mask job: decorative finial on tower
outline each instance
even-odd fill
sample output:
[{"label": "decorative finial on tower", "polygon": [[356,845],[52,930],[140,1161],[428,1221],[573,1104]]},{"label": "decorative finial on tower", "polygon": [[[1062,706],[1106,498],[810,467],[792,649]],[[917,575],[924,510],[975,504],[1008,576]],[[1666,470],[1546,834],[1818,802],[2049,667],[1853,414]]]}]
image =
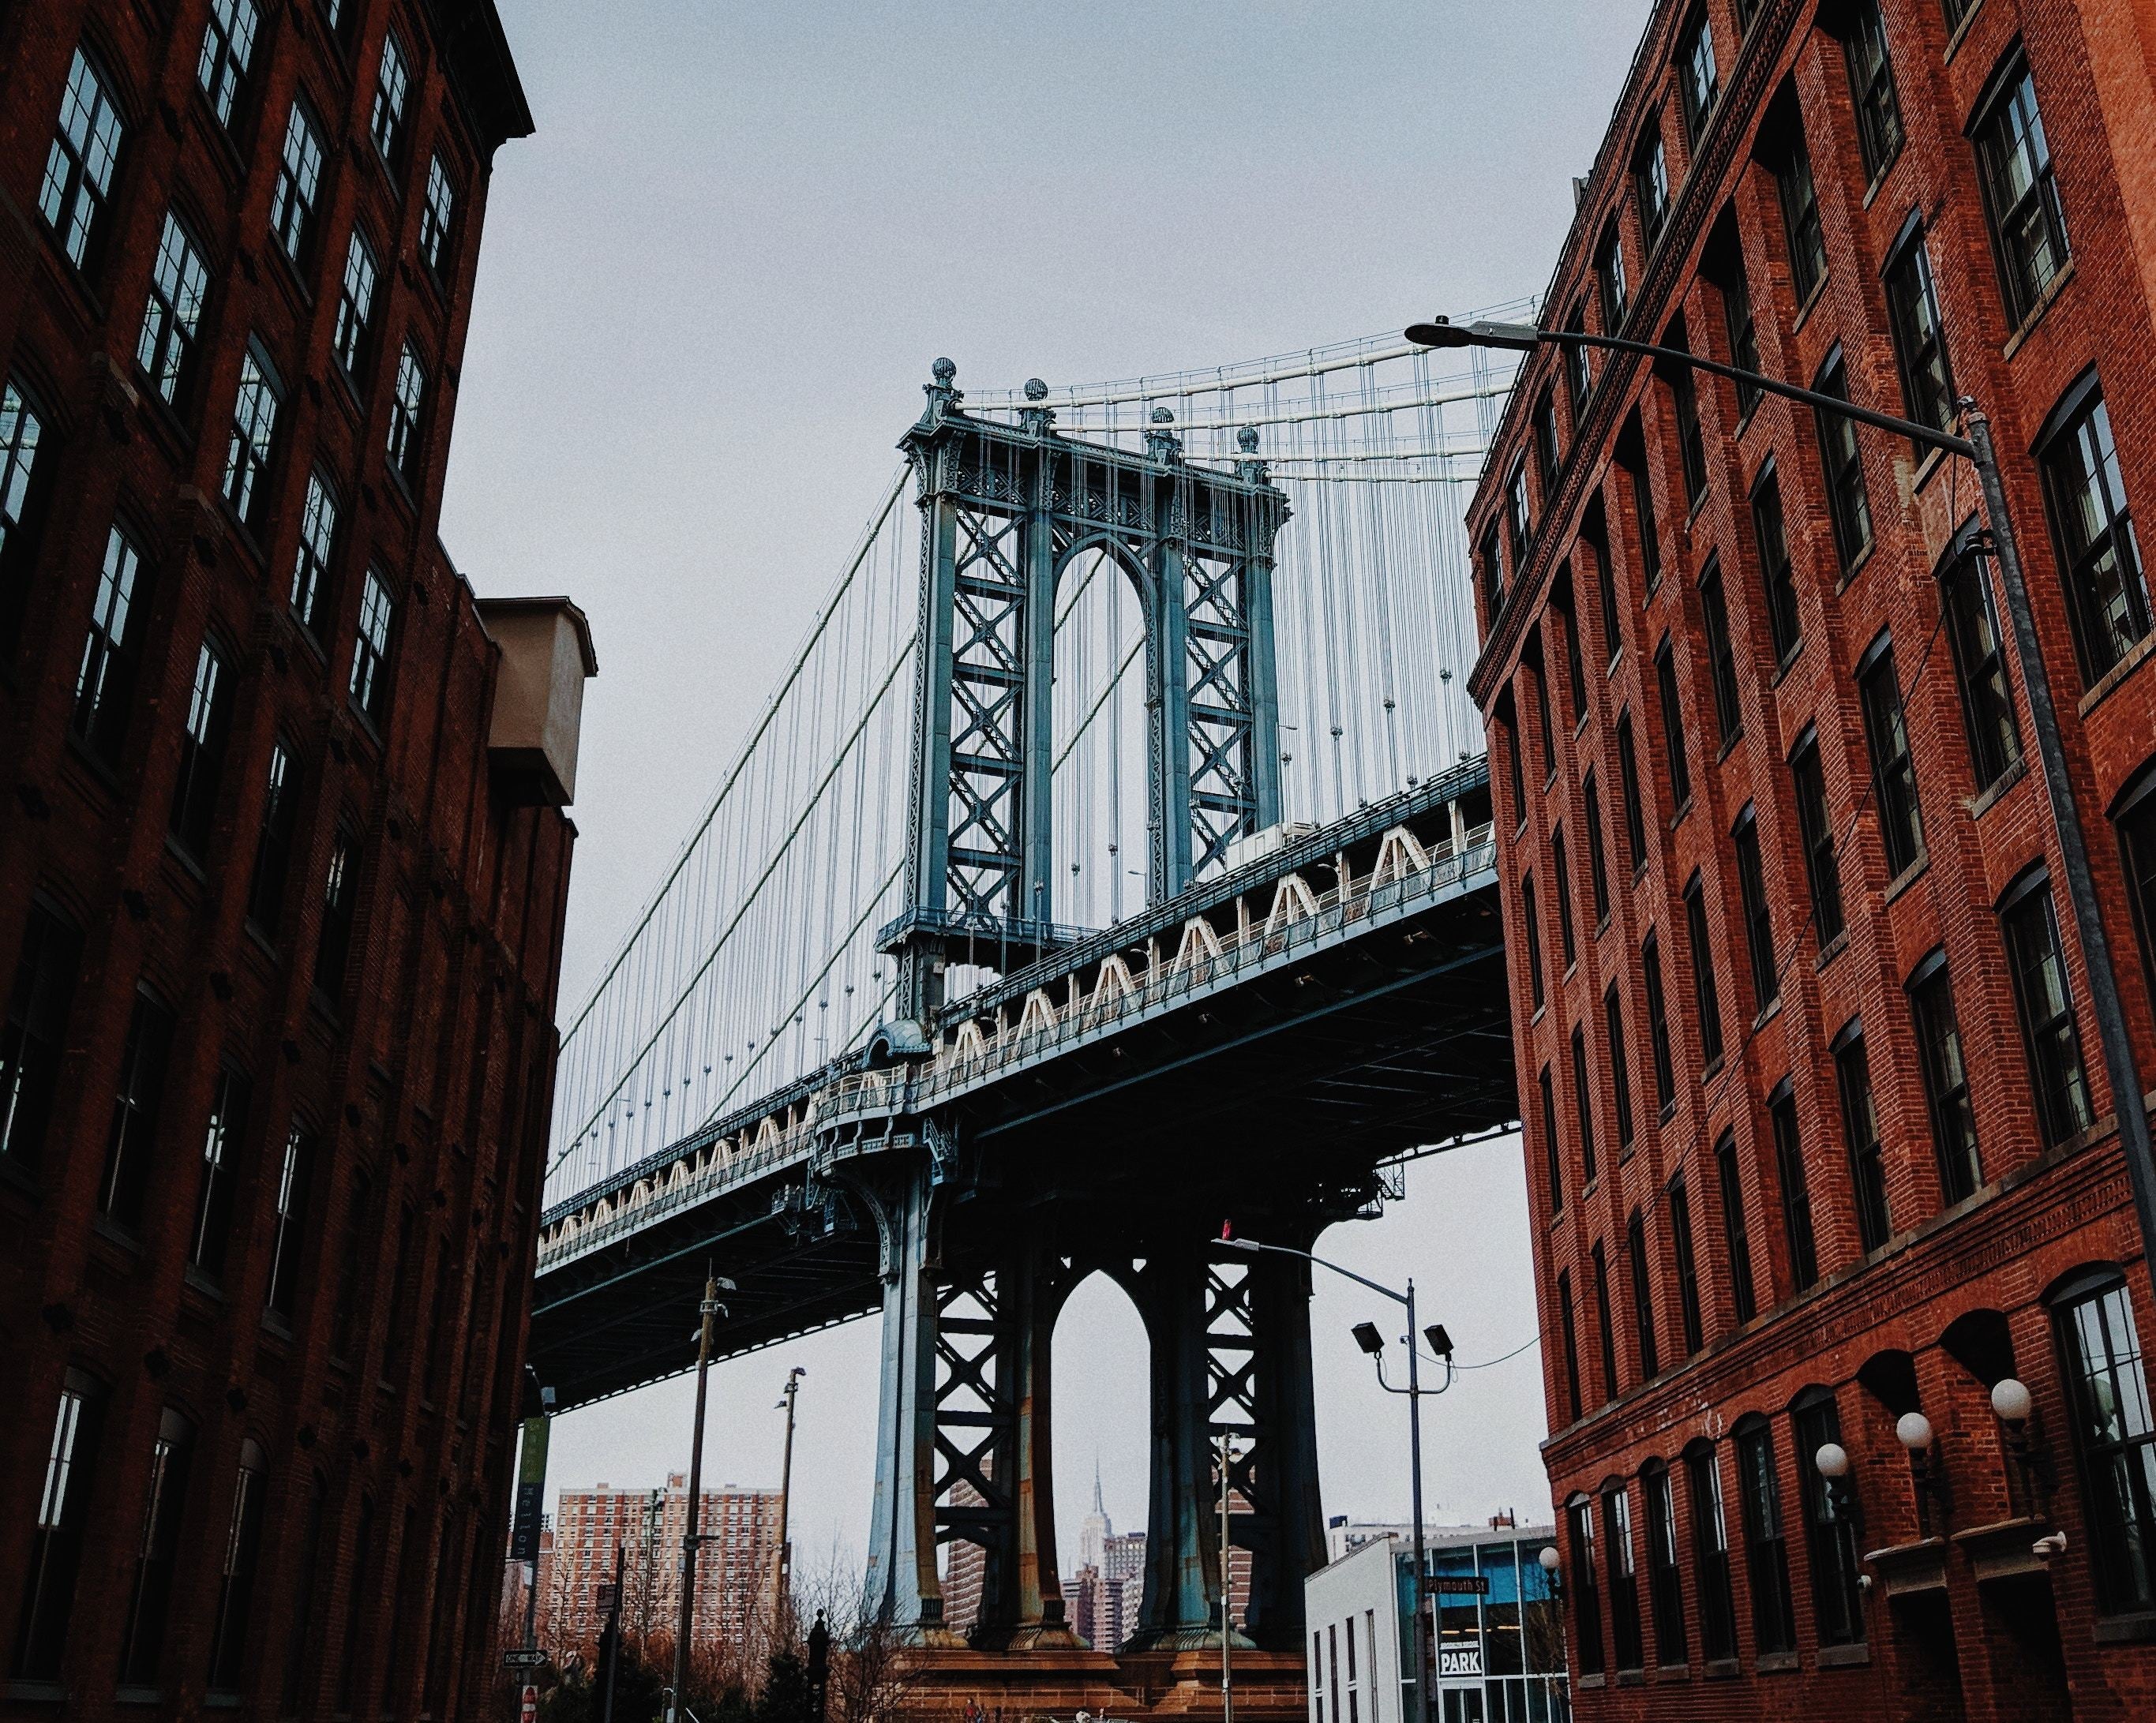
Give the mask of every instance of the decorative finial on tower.
[{"label": "decorative finial on tower", "polygon": [[921,423],[924,426],[933,424],[946,413],[956,408],[963,399],[963,394],[953,386],[957,368],[954,362],[947,357],[937,357],[932,365],[932,382],[923,386],[928,399]]},{"label": "decorative finial on tower", "polygon": [[1260,438],[1255,426],[1245,424],[1237,430],[1237,444],[1242,456],[1235,463],[1237,476],[1246,482],[1261,485],[1270,483],[1270,470],[1268,464],[1256,458]]},{"label": "decorative finial on tower", "polygon": [[1173,413],[1163,405],[1152,408],[1150,415],[1151,427],[1145,433],[1146,452],[1149,459],[1164,464],[1180,464],[1183,449],[1182,439],[1168,428],[1173,423]]},{"label": "decorative finial on tower", "polygon": [[1019,409],[1022,428],[1034,436],[1044,436],[1048,433],[1055,416],[1053,410],[1044,405],[1049,394],[1049,388],[1045,381],[1036,377],[1029,378],[1023,386],[1024,397],[1029,404]]},{"label": "decorative finial on tower", "polygon": [[1237,434],[1238,447],[1245,454],[1255,454],[1260,446],[1260,439],[1256,428],[1252,425],[1245,425],[1239,428]]}]

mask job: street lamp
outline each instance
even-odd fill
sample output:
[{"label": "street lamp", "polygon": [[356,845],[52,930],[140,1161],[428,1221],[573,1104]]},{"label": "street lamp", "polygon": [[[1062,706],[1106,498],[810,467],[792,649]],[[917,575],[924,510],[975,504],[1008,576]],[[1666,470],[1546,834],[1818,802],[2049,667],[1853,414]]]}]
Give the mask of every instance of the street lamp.
[{"label": "street lamp", "polygon": [[[1293,1256],[1327,1269],[1404,1306],[1408,1323],[1409,1382],[1405,1389],[1394,1389],[1384,1380],[1382,1361],[1385,1341],[1374,1323],[1357,1323],[1351,1331],[1362,1351],[1377,1360],[1379,1381],[1387,1392],[1406,1394],[1409,1400],[1413,1559],[1415,1576],[1414,1600],[1415,1703],[1417,1723],[1429,1723],[1429,1646],[1424,1593],[1426,1587],[1419,1406],[1424,1391],[1419,1387],[1419,1347],[1415,1342],[1415,1291],[1411,1277],[1404,1291],[1395,1290],[1307,1251],[1230,1236],[1224,1231],[1219,1243],[1223,1249]],[[1450,1384],[1451,1346],[1441,1323],[1425,1331],[1435,1351],[1445,1359]],[[1222,1551],[1224,1589],[1226,1551]]]},{"label": "street lamp", "polygon": [[707,1271],[707,1278],[699,1308],[697,1374],[691,1454],[683,1540],[682,1582],[675,1655],[674,1681],[666,1698],[668,1723],[677,1723],[688,1675],[690,1642],[693,1626],[701,1466],[705,1433],[707,1377],[712,1346],[714,1319],[726,1310],[718,1300],[718,1292],[737,1290],[734,1281]]},{"label": "street lamp", "polygon": [[1928,1458],[1936,1435],[1932,1423],[1921,1411],[1912,1410],[1897,1420],[1896,1438],[1907,1454],[1921,1537],[1931,1537],[1931,1497],[1941,1480],[1933,1477]]},{"label": "street lamp", "polygon": [[1408,326],[1405,339],[1430,348],[1489,347],[1526,351],[1542,345],[1599,348],[1646,356],[1659,363],[1706,372],[1810,407],[1812,410],[1880,428],[1969,459],[1977,471],[2005,595],[2076,925],[2083,952],[2106,1070],[2148,1269],[2156,1274],[2156,1166],[2143,1087],[2126,1025],[2117,972],[2089,865],[2087,844],[1988,418],[1971,397],[1957,401],[1969,433],[1965,438],[1676,349],[1625,338],[1488,321],[1458,326],[1441,318]]}]

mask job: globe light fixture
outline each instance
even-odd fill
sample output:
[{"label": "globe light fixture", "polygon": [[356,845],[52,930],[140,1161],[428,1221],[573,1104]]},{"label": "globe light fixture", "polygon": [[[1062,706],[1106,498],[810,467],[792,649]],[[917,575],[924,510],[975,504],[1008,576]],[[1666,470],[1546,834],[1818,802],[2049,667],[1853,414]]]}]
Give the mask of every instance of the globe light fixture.
[{"label": "globe light fixture", "polygon": [[1933,1426],[1921,1412],[1913,1411],[1904,1415],[1897,1422],[1896,1431],[1897,1440],[1914,1455],[1932,1448],[1934,1437]]},{"label": "globe light fixture", "polygon": [[1850,1469],[1850,1460],[1846,1450],[1839,1444],[1830,1442],[1821,1445],[1817,1450],[1815,1458],[1815,1467],[1822,1477],[1836,1481],[1846,1479]]},{"label": "globe light fixture", "polygon": [[2027,1386],[2017,1378],[2007,1377],[1994,1384],[1990,1392],[1990,1403],[1995,1415],[2005,1423],[2016,1424],[2025,1423],[2032,1413],[2032,1397]]}]

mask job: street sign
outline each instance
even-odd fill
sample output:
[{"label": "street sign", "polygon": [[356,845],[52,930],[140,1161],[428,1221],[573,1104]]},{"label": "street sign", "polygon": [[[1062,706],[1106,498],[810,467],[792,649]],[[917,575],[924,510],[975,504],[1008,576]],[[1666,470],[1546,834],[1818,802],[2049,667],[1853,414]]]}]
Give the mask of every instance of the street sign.
[{"label": "street sign", "polygon": [[1427,1582],[1426,1592],[1434,1596],[1487,1596],[1491,1588],[1488,1576],[1461,1575],[1432,1576]]},{"label": "street sign", "polygon": [[503,1654],[504,1666],[510,1669],[539,1669],[547,1662],[547,1654],[544,1649],[536,1647],[523,1648],[511,1648]]},{"label": "street sign", "polygon": [[603,1612],[610,1612],[616,1608],[619,1601],[619,1587],[612,1581],[599,1583],[597,1588],[597,1608]]},{"label": "street sign", "polygon": [[511,1560],[536,1561],[539,1553],[550,1426],[548,1418],[542,1417],[526,1420],[523,1429],[518,1482],[514,1498],[511,1551]]},{"label": "street sign", "polygon": [[538,1690],[536,1685],[526,1684],[522,1690],[520,1715],[521,1723],[536,1723],[538,1713]]}]

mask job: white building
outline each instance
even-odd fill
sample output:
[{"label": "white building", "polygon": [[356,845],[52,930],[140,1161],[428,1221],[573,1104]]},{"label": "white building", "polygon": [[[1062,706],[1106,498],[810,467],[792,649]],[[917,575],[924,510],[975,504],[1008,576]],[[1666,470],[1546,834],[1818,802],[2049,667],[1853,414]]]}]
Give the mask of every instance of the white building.
[{"label": "white building", "polygon": [[[1554,1541],[1553,1527],[1433,1527],[1425,1532],[1434,1688],[1431,1723],[1565,1723],[1570,1715],[1562,1614],[1538,1557]],[[1408,1528],[1356,1526],[1337,1520],[1328,1529],[1328,1548],[1345,1551],[1306,1582],[1306,1615],[1311,1637],[1308,1677],[1310,1723],[1414,1723],[1412,1545]]]}]

